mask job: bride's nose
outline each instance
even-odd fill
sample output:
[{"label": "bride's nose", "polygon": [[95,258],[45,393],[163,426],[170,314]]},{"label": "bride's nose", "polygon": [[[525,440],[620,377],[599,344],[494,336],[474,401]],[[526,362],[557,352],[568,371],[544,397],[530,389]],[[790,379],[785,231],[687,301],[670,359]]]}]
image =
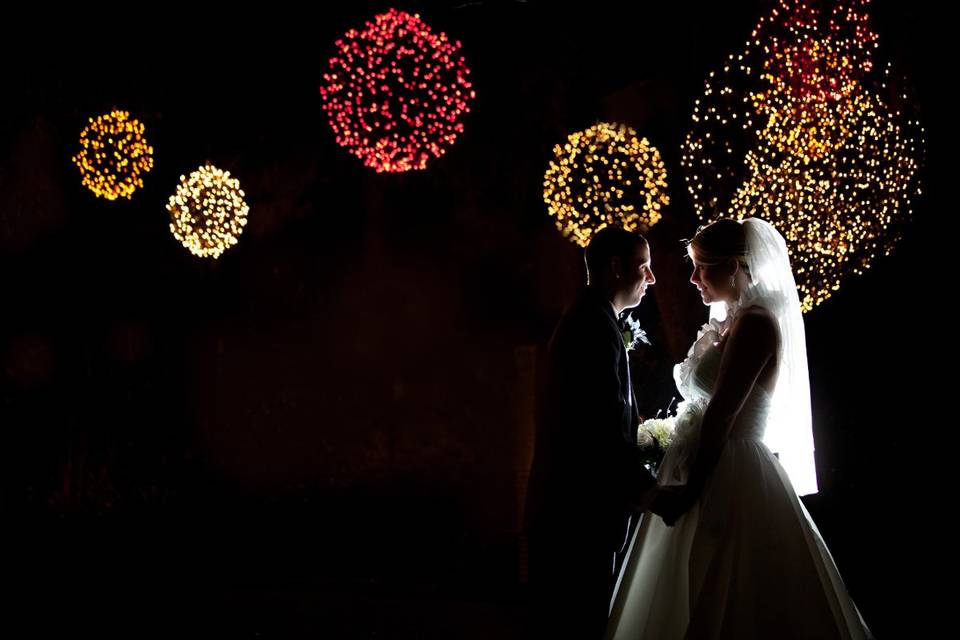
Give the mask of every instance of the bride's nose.
[{"label": "bride's nose", "polygon": [[695,267],[693,267],[691,275],[689,281],[694,284],[698,284],[699,280],[699,276],[698,272],[699,270]]}]

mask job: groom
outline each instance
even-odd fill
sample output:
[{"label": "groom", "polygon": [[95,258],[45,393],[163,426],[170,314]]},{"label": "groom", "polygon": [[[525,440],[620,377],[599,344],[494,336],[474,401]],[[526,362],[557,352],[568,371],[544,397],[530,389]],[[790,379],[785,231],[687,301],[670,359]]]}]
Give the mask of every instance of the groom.
[{"label": "groom", "polygon": [[617,319],[622,311],[638,306],[648,287],[655,283],[649,245],[644,237],[617,227],[606,227],[596,234],[585,252],[588,284],[562,318],[548,345],[546,369],[538,397],[536,445],[527,503],[530,584],[537,630],[543,637],[600,638],[604,632],[620,558],[625,549],[631,517],[650,507],[657,493],[655,479],[645,469],[635,442],[638,417],[631,384],[628,358]]}]

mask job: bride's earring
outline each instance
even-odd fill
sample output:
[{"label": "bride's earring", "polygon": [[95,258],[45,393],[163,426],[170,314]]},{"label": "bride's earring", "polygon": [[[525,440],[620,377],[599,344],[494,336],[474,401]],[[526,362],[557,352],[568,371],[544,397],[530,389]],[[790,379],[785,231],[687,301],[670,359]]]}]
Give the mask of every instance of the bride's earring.
[{"label": "bride's earring", "polygon": [[730,287],[732,288],[736,288],[735,276],[731,276],[730,281]]}]

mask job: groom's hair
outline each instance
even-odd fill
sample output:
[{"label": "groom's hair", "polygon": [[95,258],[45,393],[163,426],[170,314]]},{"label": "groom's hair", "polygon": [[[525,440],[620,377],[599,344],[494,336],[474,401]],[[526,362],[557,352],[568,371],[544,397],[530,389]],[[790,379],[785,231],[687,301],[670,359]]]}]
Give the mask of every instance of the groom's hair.
[{"label": "groom's hair", "polygon": [[593,282],[607,275],[610,269],[610,259],[618,256],[624,264],[632,257],[638,244],[648,245],[646,238],[641,234],[628,231],[620,227],[608,226],[600,230],[593,238],[585,250],[584,256],[589,280]]}]

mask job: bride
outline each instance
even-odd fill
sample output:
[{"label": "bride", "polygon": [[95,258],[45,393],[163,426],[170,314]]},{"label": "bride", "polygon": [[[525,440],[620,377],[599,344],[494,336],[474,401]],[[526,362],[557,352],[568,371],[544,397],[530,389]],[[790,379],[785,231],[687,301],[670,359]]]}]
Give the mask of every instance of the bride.
[{"label": "bride", "polygon": [[690,279],[712,312],[684,361],[675,367],[674,377],[684,400],[678,409],[675,437],[661,465],[657,480],[676,505],[664,518],[648,513],[632,539],[628,559],[618,580],[608,623],[607,638],[617,640],[688,638],[872,638],[846,591],[830,553],[798,496],[816,491],[809,390],[804,333],[799,301],[784,239],[770,224],[756,218],[743,221],[721,220],[701,229],[687,247],[694,268]]}]

